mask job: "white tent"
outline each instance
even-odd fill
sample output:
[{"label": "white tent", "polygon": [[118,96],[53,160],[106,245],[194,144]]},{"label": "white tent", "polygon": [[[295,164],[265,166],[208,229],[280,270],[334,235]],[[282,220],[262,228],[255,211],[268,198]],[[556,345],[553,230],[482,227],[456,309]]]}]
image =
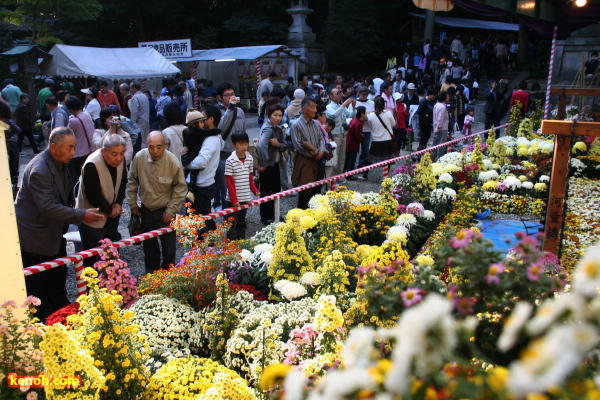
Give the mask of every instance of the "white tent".
[{"label": "white tent", "polygon": [[180,73],[179,69],[172,64],[152,47],[135,48],[99,48],[76,46],[72,46],[57,44],[49,52],[53,57],[45,59],[40,66],[42,74],[50,76],[54,75],[66,77],[105,77],[113,79],[142,79],[166,77]]}]

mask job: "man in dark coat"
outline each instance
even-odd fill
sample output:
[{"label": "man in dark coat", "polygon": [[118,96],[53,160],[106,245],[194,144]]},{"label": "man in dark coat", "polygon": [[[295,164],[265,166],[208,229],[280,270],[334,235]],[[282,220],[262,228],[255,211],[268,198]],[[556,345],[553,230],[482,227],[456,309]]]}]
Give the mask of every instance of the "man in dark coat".
[{"label": "man in dark coat", "polygon": [[[66,165],[75,155],[76,140],[73,131],[67,127],[60,127],[53,130],[49,139],[49,147],[31,160],[25,169],[21,186],[17,195],[15,206],[23,265],[27,267],[66,256],[66,244],[63,234],[67,232],[68,224],[99,221],[106,218],[95,209],[79,210],[73,209],[74,201],[73,184]],[[51,314],[69,303],[65,286],[67,273],[67,269],[65,265],[25,277],[28,295],[36,296],[41,300],[41,304],[37,309],[36,315],[42,322]]]}]

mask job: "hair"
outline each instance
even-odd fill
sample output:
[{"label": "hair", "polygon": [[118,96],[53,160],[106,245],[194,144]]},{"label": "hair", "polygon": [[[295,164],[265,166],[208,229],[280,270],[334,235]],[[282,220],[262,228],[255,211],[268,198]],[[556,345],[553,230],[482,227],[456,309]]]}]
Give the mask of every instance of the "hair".
[{"label": "hair", "polygon": [[519,83],[518,85],[519,89],[526,90],[527,88],[527,82],[524,80],[520,82]]},{"label": "hair", "polygon": [[379,115],[380,114],[384,111],[386,103],[382,96],[379,95],[375,97],[374,102],[374,110],[375,114]]},{"label": "hair", "polygon": [[108,87],[109,85],[107,81],[104,80],[100,82],[99,85],[100,86],[104,86]]},{"label": "hair", "polygon": [[327,124],[332,130],[335,129],[336,125],[335,121],[333,119],[329,118],[327,118],[326,121]]},{"label": "hair", "polygon": [[287,78],[287,80],[288,84],[293,85],[294,81],[294,78],[290,76],[290,77]]},{"label": "hair", "polygon": [[92,98],[97,98],[98,96],[98,89],[94,86],[88,89],[92,92],[91,94]]},{"label": "hair", "polygon": [[109,150],[111,146],[112,147],[117,146],[126,146],[126,142],[125,139],[117,134],[109,134],[104,138],[103,143],[103,149],[105,150]]},{"label": "hair", "polygon": [[151,92],[148,90],[144,90],[143,93],[151,97],[152,97]]},{"label": "hair", "polygon": [[286,97],[286,93],[284,89],[280,87],[274,87],[272,91],[271,92],[271,96],[279,98],[281,100]]},{"label": "hair", "polygon": [[134,88],[138,90],[141,90],[141,86],[140,82],[136,81],[132,81],[130,86],[132,87],[130,88]]},{"label": "hair", "polygon": [[182,86],[178,84],[176,84],[172,89],[171,91],[175,97],[182,97],[184,92]]},{"label": "hair", "polygon": [[81,110],[82,108],[82,104],[80,100],[77,97],[73,96],[68,99],[65,104],[68,110],[75,110],[73,111]]},{"label": "hair", "polygon": [[325,114],[326,112],[326,106],[323,104],[318,104],[317,102],[317,111],[315,115],[315,119],[316,118],[321,114]]},{"label": "hair", "polygon": [[438,95],[438,102],[442,102],[446,101],[448,92],[444,91],[440,91]]},{"label": "hair", "polygon": [[6,78],[4,81],[5,86],[6,85],[10,84],[14,84],[14,80],[10,78]]},{"label": "hair", "polygon": [[467,113],[475,112],[475,109],[472,107],[471,107],[467,109]]},{"label": "hair", "polygon": [[130,88],[128,84],[127,83],[123,83],[118,87],[121,89],[128,91],[130,91]]},{"label": "hair", "polygon": [[342,86],[342,94],[346,92],[347,89],[352,88],[352,85],[349,83],[343,83]]},{"label": "hair", "polygon": [[59,143],[63,142],[65,136],[75,136],[74,132],[68,127],[56,127],[50,134],[49,139],[49,143],[50,145],[54,143],[58,144]]},{"label": "hair", "polygon": [[31,96],[27,95],[29,94],[23,93],[19,96],[19,101],[22,102],[24,98],[28,98]]},{"label": "hair", "polygon": [[171,78],[167,79],[167,82],[165,86],[173,86],[177,84],[177,82],[174,78]]},{"label": "hair", "polygon": [[269,77],[277,77],[277,73],[273,72],[272,71],[269,75]]},{"label": "hair", "polygon": [[184,125],[184,122],[182,114],[181,109],[178,103],[172,101],[168,103],[164,106],[163,113],[165,119],[168,127],[175,125]]},{"label": "hair", "polygon": [[211,117],[213,117],[214,121],[214,125],[217,126],[220,122],[222,114],[221,113],[220,109],[216,106],[212,104],[208,104],[203,108],[202,112],[206,115],[207,119]]},{"label": "hair", "polygon": [[303,77],[307,77],[307,74],[303,72],[302,74],[301,72],[298,76],[298,82],[302,81],[305,78]]},{"label": "hair", "polygon": [[59,102],[64,102],[65,98],[70,94],[65,90],[62,90],[57,93],[57,96],[56,96]]},{"label": "hair", "polygon": [[356,109],[356,117],[359,118],[364,114],[366,113],[366,108],[363,106],[358,106]]},{"label": "hair", "polygon": [[381,92],[383,92],[388,89],[388,88],[393,86],[393,83],[389,81],[385,81],[381,86]]},{"label": "hair", "polygon": [[437,95],[437,90],[434,88],[428,88],[427,92],[427,96],[432,95]]},{"label": "hair", "polygon": [[235,90],[232,84],[231,84],[227,82],[222,82],[217,88],[217,95],[221,97],[222,97],[224,92],[227,90]]},{"label": "hair", "polygon": [[454,95],[456,94],[456,90],[458,90],[454,87],[452,86],[450,87],[446,90],[447,94]]},{"label": "hair", "polygon": [[47,105],[58,106],[58,102],[55,96],[47,96],[44,102]]},{"label": "hair", "polygon": [[218,104],[218,100],[214,97],[208,97],[203,99],[203,105],[207,105],[209,104],[216,105]]},{"label": "hair", "polygon": [[270,96],[272,97],[268,97],[263,104],[262,107],[264,110],[264,111],[268,110],[268,108],[275,104],[280,104],[281,99],[278,97],[274,97]]},{"label": "hair", "polygon": [[261,97],[264,97],[262,98],[267,97],[267,99],[270,95],[270,92],[267,90],[266,90],[261,93]]},{"label": "hair", "polygon": [[213,81],[211,80],[207,80],[206,82],[206,86],[208,87],[212,87],[213,85]]},{"label": "hair", "polygon": [[249,137],[247,133],[242,131],[236,131],[231,134],[231,138],[232,144],[239,143],[249,143]]},{"label": "hair", "polygon": [[307,107],[312,103],[317,103],[315,99],[309,96],[307,96],[303,98],[301,104],[301,108],[303,109]]},{"label": "hair", "polygon": [[279,110],[280,111],[281,111],[283,115],[284,111],[284,108],[279,104],[272,104],[267,110],[267,117],[270,118],[274,112]]},{"label": "hair", "polygon": [[391,73],[387,72],[384,74],[384,79],[387,79],[389,76],[391,79]]},{"label": "hair", "polygon": [[8,119],[12,118],[12,110],[10,106],[4,99],[0,98],[0,118],[9,120]]},{"label": "hair", "polygon": [[598,56],[598,52],[595,51],[591,53],[591,56]]},{"label": "hair", "polygon": [[101,128],[106,130],[110,129],[108,125],[106,125],[105,121],[109,116],[113,116],[115,115],[114,110],[112,107],[108,107],[101,110],[99,115],[100,123]]}]

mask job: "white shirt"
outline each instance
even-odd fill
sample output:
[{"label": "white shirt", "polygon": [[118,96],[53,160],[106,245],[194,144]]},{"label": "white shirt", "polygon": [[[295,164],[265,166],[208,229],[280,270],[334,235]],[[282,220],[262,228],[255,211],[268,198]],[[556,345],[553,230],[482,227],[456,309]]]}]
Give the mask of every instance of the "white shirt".
[{"label": "white shirt", "polygon": [[83,111],[87,112],[92,118],[92,120],[95,120],[99,118],[100,110],[101,112],[101,107],[97,99],[94,98],[87,104]]},{"label": "white shirt", "polygon": [[386,126],[387,130],[383,126],[374,112],[368,116],[368,120],[372,127],[371,134],[372,142],[378,142],[392,140],[390,133],[392,133],[392,130],[396,123],[396,122],[391,112],[385,109],[379,116]]},{"label": "white shirt", "polygon": [[[367,100],[363,102],[357,99],[356,106],[357,107],[361,106],[365,107],[367,116],[374,112],[374,103],[372,100],[368,99]],[[371,132],[372,127],[369,121],[370,120],[368,120],[363,123],[363,132]]]},{"label": "white shirt", "polygon": [[257,99],[260,100],[262,99],[262,93],[265,92],[271,93],[273,89],[273,85],[269,78],[262,80],[257,90]]},{"label": "white shirt", "polygon": [[379,95],[381,86],[384,81],[383,79],[376,77],[373,81],[373,85],[376,92],[376,95]]}]

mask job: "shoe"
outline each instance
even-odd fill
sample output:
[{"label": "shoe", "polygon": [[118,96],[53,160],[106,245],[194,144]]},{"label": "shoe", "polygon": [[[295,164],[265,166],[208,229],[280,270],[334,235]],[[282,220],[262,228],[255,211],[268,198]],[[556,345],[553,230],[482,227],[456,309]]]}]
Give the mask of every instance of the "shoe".
[{"label": "shoe", "polygon": [[349,181],[354,181],[358,180],[358,178],[354,176],[351,176],[346,179]]},{"label": "shoe", "polygon": [[346,178],[340,178],[342,179],[338,180],[338,184],[342,184],[346,183],[347,179],[346,181]]},{"label": "shoe", "polygon": [[214,212],[217,212],[222,210],[222,206],[217,206],[213,207]]},{"label": "shoe", "polygon": [[366,180],[366,178],[364,176],[360,175],[355,178],[358,180]]},{"label": "shoe", "polygon": [[261,223],[266,226],[271,224],[275,221],[273,220],[262,220]]}]

